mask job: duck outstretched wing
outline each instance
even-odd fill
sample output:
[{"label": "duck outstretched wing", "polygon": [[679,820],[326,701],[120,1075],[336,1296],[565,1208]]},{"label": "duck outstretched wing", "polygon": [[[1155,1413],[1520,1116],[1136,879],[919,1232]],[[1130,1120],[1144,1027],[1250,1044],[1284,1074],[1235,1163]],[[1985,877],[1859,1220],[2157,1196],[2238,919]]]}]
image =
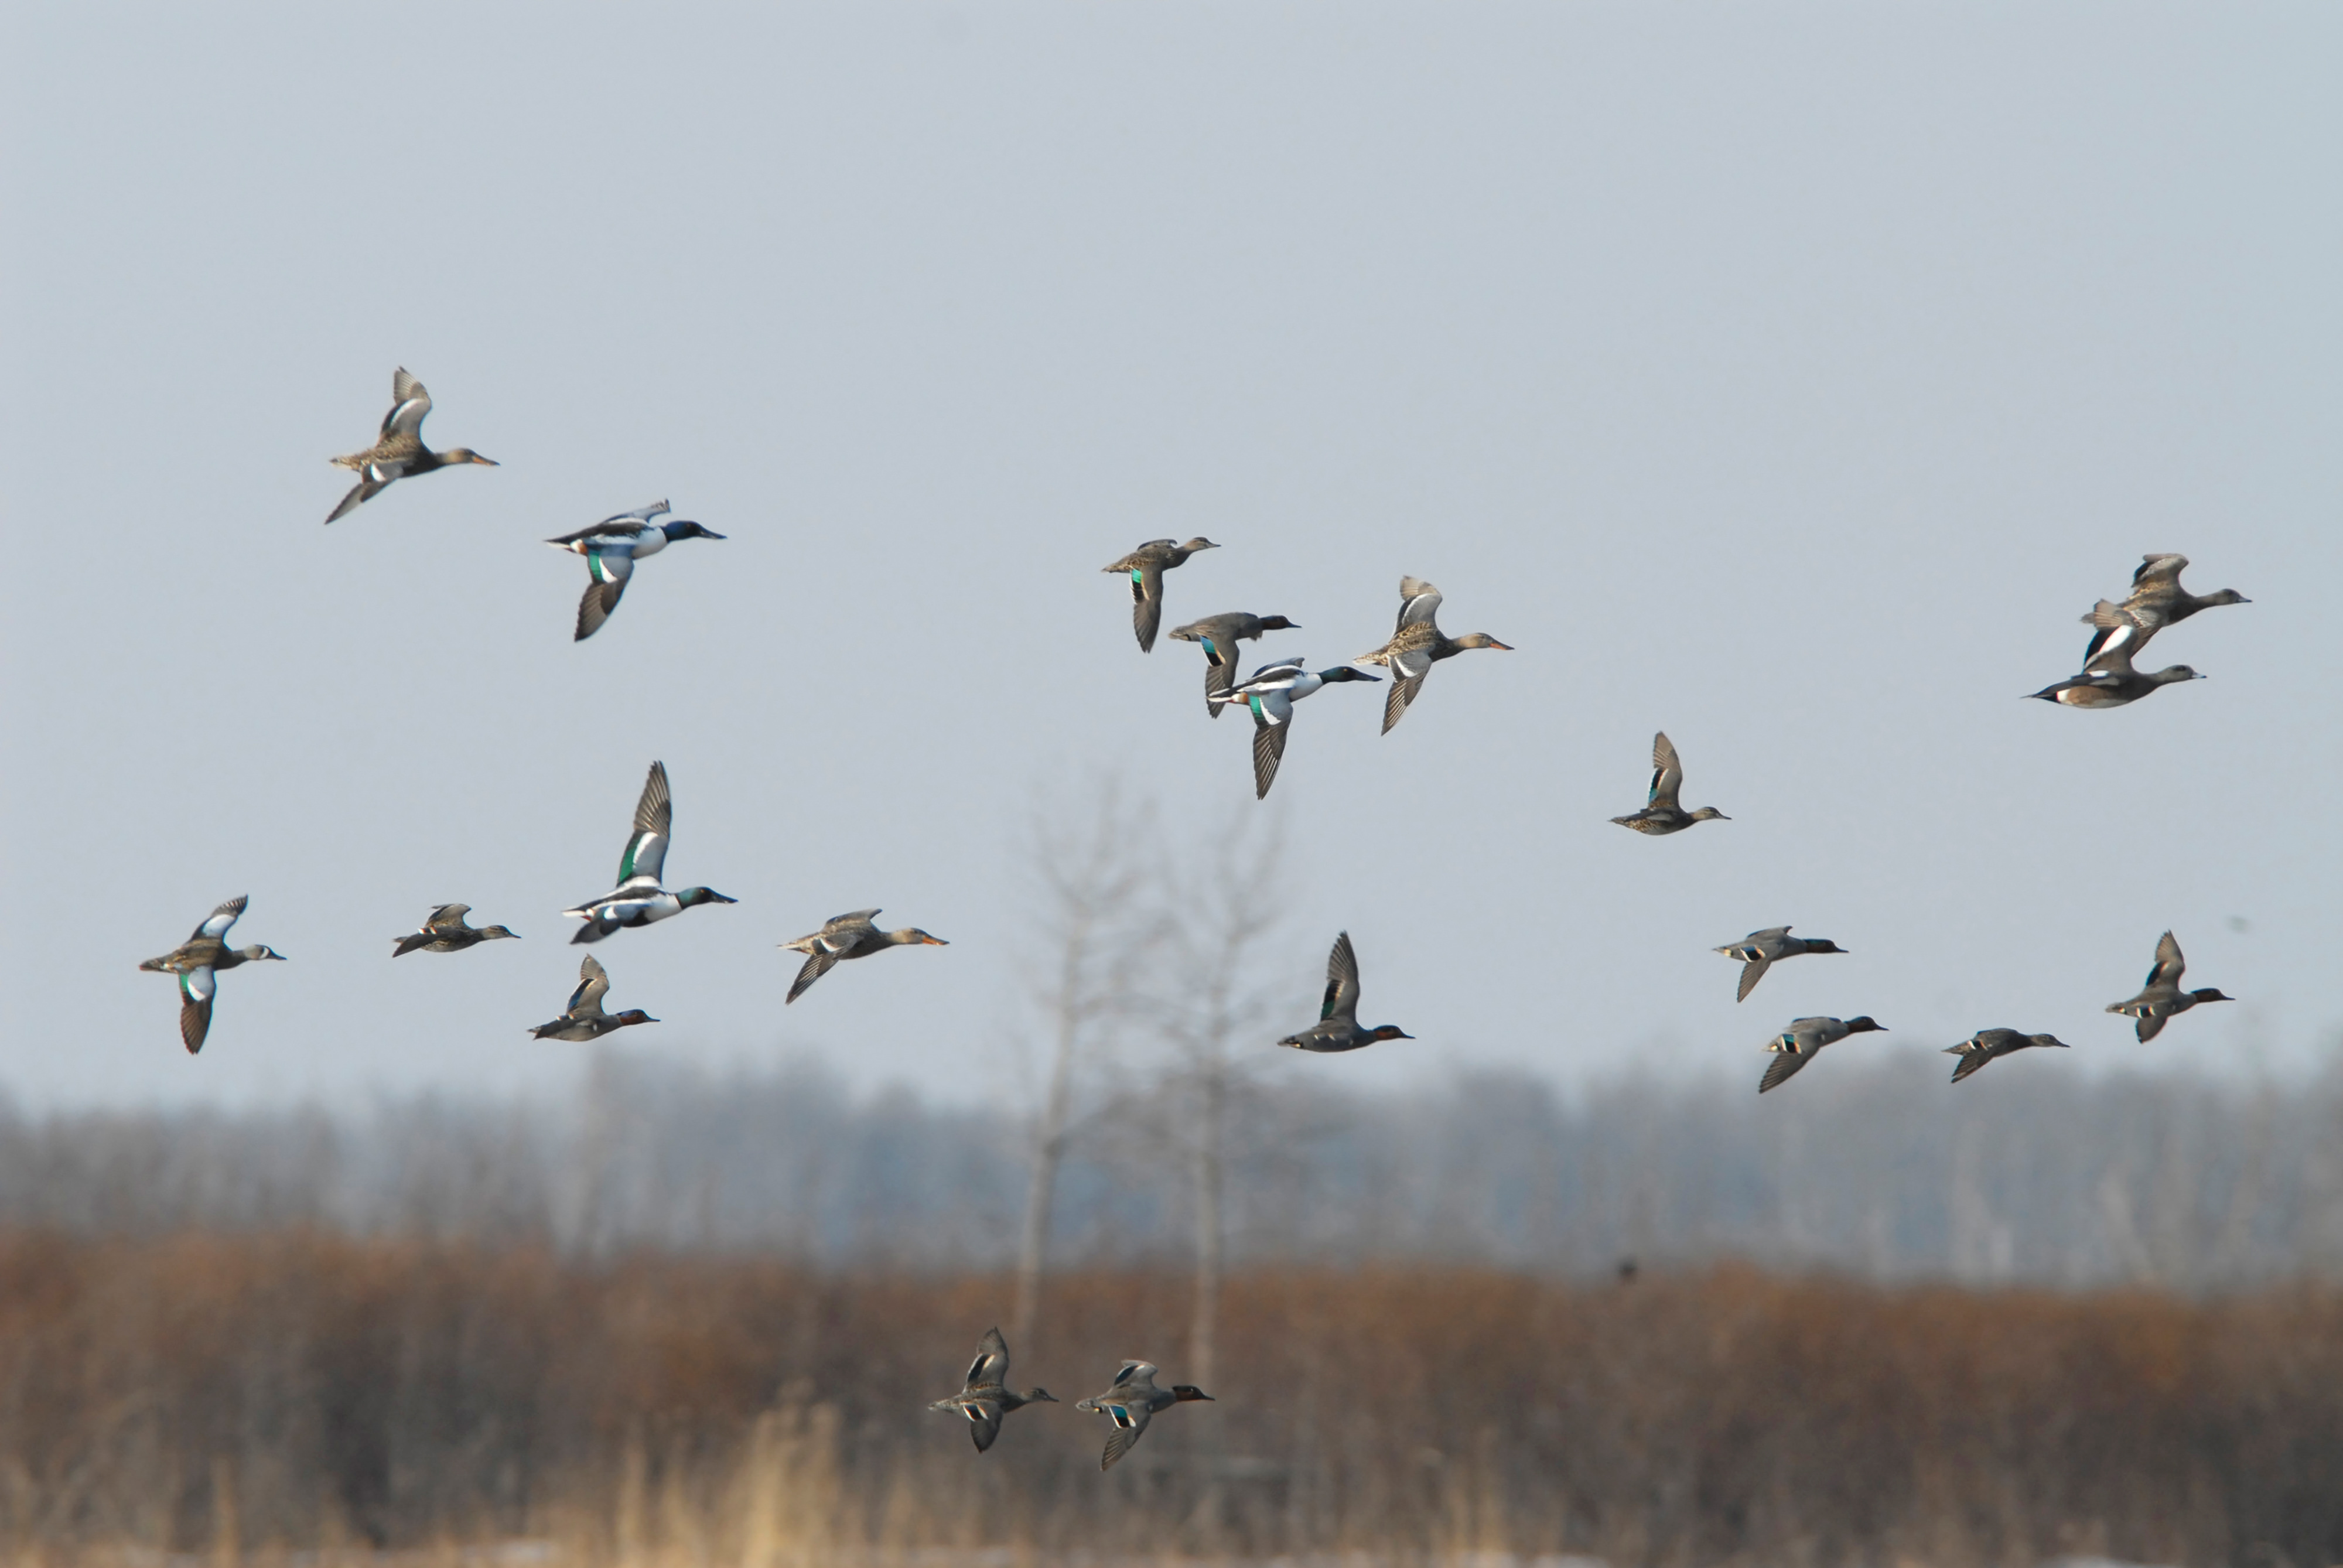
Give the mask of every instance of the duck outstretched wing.
[{"label": "duck outstretched wing", "polygon": [[672,808],[668,777],[662,761],[655,760],[650,766],[634,818],[634,829],[623,854],[617,883],[621,886],[640,876],[657,883],[663,875],[663,860],[671,829]]}]

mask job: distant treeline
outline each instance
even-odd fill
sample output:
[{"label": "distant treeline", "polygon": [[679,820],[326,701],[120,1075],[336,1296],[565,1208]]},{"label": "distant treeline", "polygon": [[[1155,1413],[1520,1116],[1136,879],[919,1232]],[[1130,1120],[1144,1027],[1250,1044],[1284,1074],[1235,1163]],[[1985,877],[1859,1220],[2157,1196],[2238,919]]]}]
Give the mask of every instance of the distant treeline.
[{"label": "distant treeline", "polygon": [[[1953,1090],[1943,1057],[1847,1049],[1761,1101],[1749,1083],[1617,1081],[1568,1098],[1523,1075],[1460,1075],[1416,1092],[1379,1097],[1331,1089],[1328,1071],[1233,1081],[1225,1093],[1223,1220],[1230,1265],[1439,1262],[1594,1280],[1629,1256],[1660,1268],[1730,1259],[1869,1279],[2221,1291],[2343,1268],[2343,1073],[2274,1087],[2131,1073],[2088,1080],[2057,1063],[2016,1059]],[[758,1253],[811,1266],[946,1272],[1001,1266],[1024,1206],[1031,1143],[1024,1120],[1007,1111],[935,1108],[901,1091],[859,1098],[814,1067],[716,1075],[608,1054],[571,1100],[514,1107],[419,1098],[357,1113],[0,1115],[0,1223],[93,1237],[315,1226],[348,1234],[537,1242],[568,1257],[608,1257],[633,1248]],[[1173,1267],[1194,1254],[1185,1087],[1176,1074],[1119,1092],[1098,1088],[1071,1126],[1051,1231],[1051,1267]]]},{"label": "distant treeline", "polygon": [[81,1550],[206,1553],[216,1564],[271,1548],[357,1551],[538,1538],[562,1562],[769,1567],[870,1561],[872,1551],[1006,1546],[1020,1559],[1160,1553],[1447,1559],[1471,1553],[1587,1553],[1623,1568],[1720,1562],[1903,1563],[1975,1568],[2087,1553],[2149,1563],[2323,1564],[2343,1560],[2343,1291],[2305,1284],[2225,1297],[1881,1287],[1725,1268],[1585,1284],[1468,1267],[1246,1270],[1227,1279],[1214,1402],[1169,1411],[1121,1467],[1099,1473],[1104,1423],[1071,1408],[1134,1354],[1183,1375],[1182,1276],[1138,1270],[1061,1275],[1011,1374],[1068,1402],[1014,1412],[992,1452],[972,1452],[962,1421],[922,1408],[956,1386],[977,1335],[1004,1310],[1006,1277],[823,1273],[770,1260],[649,1254],[566,1259],[547,1248],[284,1233],[124,1241],[0,1232],[0,1541],[22,1561],[68,1561]]}]

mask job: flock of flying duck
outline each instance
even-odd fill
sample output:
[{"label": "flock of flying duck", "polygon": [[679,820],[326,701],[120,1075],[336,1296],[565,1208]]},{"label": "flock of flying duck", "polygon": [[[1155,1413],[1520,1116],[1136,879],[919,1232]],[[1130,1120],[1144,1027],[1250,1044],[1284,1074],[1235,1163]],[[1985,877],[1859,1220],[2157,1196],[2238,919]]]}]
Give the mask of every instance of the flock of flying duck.
[{"label": "flock of flying duck", "polygon": [[[1389,673],[1382,725],[1387,734],[1413,705],[1434,665],[1466,650],[1511,648],[1485,632],[1450,638],[1436,624],[1443,596],[1431,583],[1407,577],[1393,637],[1348,664],[1313,670],[1300,658],[1270,662],[1238,680],[1239,644],[1299,627],[1286,617],[1229,611],[1172,628],[1173,638],[1197,644],[1204,655],[1207,714],[1241,707],[1252,716],[1255,798],[1266,798],[1284,754],[1297,703],[1328,686],[1383,680],[1356,666],[1379,666]],[[2122,602],[2101,599],[2083,619],[2094,628],[2081,673],[2030,695],[2073,708],[2117,708],[2199,675],[2186,664],[2142,673],[2133,662],[2157,633],[2207,608],[2249,602],[2232,589],[2198,597],[2180,587],[2185,556],[2147,555]],[[664,764],[651,763],[612,890],[563,912],[581,923],[572,943],[594,943],[700,906],[737,901],[705,886],[662,886],[673,805]],[[671,509],[664,499],[546,542],[583,558],[589,572],[572,639],[593,637],[617,609],[637,564],[680,539],[725,538],[689,520],[659,522]],[[462,465],[498,466],[468,447],[431,451],[420,437],[431,397],[403,367],[394,373],[394,403],[370,448],[331,460],[360,477],[325,521],[344,518],[398,480]],[[176,975],[182,994],[181,1035],[189,1053],[200,1050],[209,1029],[218,972],[282,956],[263,944],[230,949],[225,938],[248,904],[242,895],[220,904],[180,947],[139,967]],[[1342,1052],[1410,1036],[1394,1025],[1361,1026],[1359,965],[1346,931],[1334,940],[1318,1021],[1277,1043],[1313,1052]],[[873,908],[836,916],[813,933],[779,945],[806,956],[785,1000],[792,1003],[836,964],[899,947],[947,944],[918,928],[881,930]],[[1114,1423],[1101,1465],[1111,1466],[1136,1442],[1157,1411],[1212,1397],[1187,1384],[1157,1388],[1153,1364],[1128,1361],[1107,1391],[1076,1405]],[[1005,1386],[1009,1351],[997,1328],[984,1335],[960,1392],[932,1406],[964,1415],[978,1451],[990,1446],[1008,1411],[1055,1399],[1039,1387],[1020,1394]],[[1138,646],[1151,653],[1161,626],[1165,574],[1215,544],[1203,538],[1146,542],[1103,569],[1129,577]],[[2184,958],[2173,932],[2163,933],[2143,990],[2105,1010],[2134,1018],[2139,1040],[2152,1040],[2168,1020],[2203,1002],[2232,1000],[2216,989],[2182,990]],[[1683,766],[1665,733],[1656,735],[1645,805],[1612,821],[1653,837],[1727,817],[1714,807],[1682,807]],[[561,1015],[530,1031],[534,1038],[581,1041],[655,1020],[640,1009],[608,1013],[608,974],[590,953]],[[1789,1080],[1827,1044],[1884,1027],[1868,1016],[1798,1018],[1771,1041],[1760,1094]],[[1845,952],[1829,940],[1794,937],[1785,924],[1714,950],[1742,963],[1736,999],[1745,1001],[1773,964],[1801,955]],[[417,931],[395,940],[394,958],[416,951],[448,953],[518,935],[502,925],[470,926],[467,904],[436,907]],[[1954,1046],[1956,1083],[2015,1050],[2066,1045],[2053,1035],[1994,1027]]]}]

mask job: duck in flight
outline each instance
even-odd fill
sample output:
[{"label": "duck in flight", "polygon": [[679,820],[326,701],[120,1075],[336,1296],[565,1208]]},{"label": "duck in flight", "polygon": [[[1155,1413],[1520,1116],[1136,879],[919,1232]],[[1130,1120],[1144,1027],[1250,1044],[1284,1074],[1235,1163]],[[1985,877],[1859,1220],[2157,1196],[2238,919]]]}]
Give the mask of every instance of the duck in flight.
[{"label": "duck in flight", "polygon": [[1298,624],[1281,615],[1261,617],[1244,612],[1232,612],[1203,618],[1172,629],[1170,635],[1175,639],[1197,642],[1206,657],[1205,683],[1208,716],[1217,719],[1223,705],[1222,698],[1233,688],[1238,663],[1237,642],[1247,639],[1258,640],[1267,630],[1299,629]]},{"label": "duck in flight", "polygon": [[1292,723],[1293,704],[1329,684],[1364,681],[1380,681],[1380,678],[1346,666],[1312,672],[1298,659],[1262,666],[1249,679],[1215,699],[1224,705],[1244,705],[1252,715],[1255,726],[1252,750],[1257,799],[1265,798],[1278,771]]},{"label": "duck in flight", "polygon": [[501,924],[477,928],[466,923],[471,907],[458,902],[434,908],[417,931],[395,940],[394,958],[421,950],[439,953],[462,951],[486,940],[518,938],[518,934]]},{"label": "duck in flight", "polygon": [[2104,709],[2127,705],[2149,695],[2163,686],[2205,678],[2187,665],[2175,665],[2151,674],[2136,671],[2126,646],[2111,646],[2093,657],[2083,673],[2026,696],[2077,709]]},{"label": "duck in flight", "polygon": [[1705,820],[1731,820],[1712,806],[1687,812],[1679,804],[1684,772],[1675,749],[1664,731],[1655,734],[1653,751],[1653,773],[1645,809],[1610,820],[1652,837],[1674,833]]},{"label": "duck in flight", "polygon": [[659,523],[653,521],[671,509],[665,499],[649,506],[608,518],[590,528],[544,542],[585,558],[590,579],[579,604],[573,638],[575,642],[591,637],[618,608],[637,561],[658,553],[672,542],[690,538],[725,539],[695,521],[680,520]]},{"label": "duck in flight", "polygon": [[579,982],[560,1016],[530,1030],[533,1039],[588,1042],[622,1028],[661,1021],[638,1008],[613,1016],[603,1010],[603,1000],[611,984],[605,970],[591,954],[583,956]]},{"label": "duck in flight", "polygon": [[634,827],[622,855],[617,887],[597,899],[563,911],[564,915],[586,922],[572,940],[573,944],[599,941],[621,928],[644,926],[676,915],[699,904],[738,902],[703,885],[669,892],[659,885],[671,828],[672,810],[668,777],[662,761],[653,761],[634,817]]},{"label": "duck in flight", "polygon": [[436,453],[424,446],[419,429],[433,403],[424,386],[400,367],[394,374],[394,405],[385,417],[377,444],[363,451],[332,458],[332,464],[357,471],[361,477],[325,521],[329,524],[342,518],[398,479],[431,472],[443,467],[470,464],[493,467],[500,465],[464,447]]},{"label": "duck in flight", "polygon": [[1984,1030],[1959,1043],[1943,1050],[1959,1058],[1950,1081],[1956,1083],[1982,1070],[1991,1060],[2020,1050],[2034,1048],[2066,1048],[2066,1043],[2049,1034],[2027,1034],[2007,1027]]},{"label": "duck in flight", "polygon": [[930,1410],[958,1412],[967,1418],[973,1444],[980,1453],[988,1450],[998,1437],[1002,1418],[1010,1412],[1037,1402],[1059,1402],[1046,1390],[1037,1387],[1020,1393],[1004,1385],[1010,1362],[1009,1350],[997,1326],[983,1335],[959,1394],[931,1402]]},{"label": "duck in flight", "polygon": [[2142,990],[2128,1000],[2107,1006],[2106,1011],[2135,1018],[2137,1039],[2144,1043],[2156,1038],[2167,1020],[2205,1002],[2235,1000],[2213,987],[2184,991],[2179,985],[2187,965],[2173,932],[2167,930],[2159,940],[2152,966]]},{"label": "duck in flight", "polygon": [[2106,651],[2116,650],[2134,658],[2157,630],[2189,618],[2202,609],[2252,602],[2232,588],[2204,596],[2192,595],[2181,587],[2177,578],[2189,561],[2183,554],[2147,554],[2135,573],[2131,591],[2120,604],[2100,599],[2081,619],[2097,628],[2087,648],[2086,668]]},{"label": "duck in flight", "polygon": [[1789,936],[1790,926],[1754,931],[1740,942],[1715,948],[1715,951],[1743,962],[1735,1001],[1745,1000],[1773,963],[1793,956],[1815,953],[1843,954],[1846,951],[1826,939],[1799,939]]},{"label": "duck in flight", "polygon": [[217,973],[256,960],[282,960],[284,956],[261,944],[229,950],[224,937],[247,906],[249,896],[239,896],[219,904],[195,930],[188,940],[164,956],[142,961],[140,970],[176,974],[182,995],[180,1030],[186,1051],[192,1055],[202,1050],[211,1020]]},{"label": "duck in flight", "polygon": [[1142,1436],[1152,1415],[1182,1402],[1212,1402],[1212,1397],[1192,1385],[1178,1384],[1160,1390],[1153,1382],[1158,1367],[1143,1362],[1126,1360],[1107,1392],[1078,1402],[1076,1408],[1085,1412],[1104,1414],[1113,1422],[1115,1429],[1105,1444],[1100,1462],[1102,1471],[1115,1464]]},{"label": "duck in flight", "polygon": [[899,946],[950,944],[915,927],[890,931],[880,930],[872,921],[881,910],[876,908],[834,916],[817,932],[778,945],[808,955],[785,999],[785,1005],[793,1002],[840,961],[862,958]]},{"label": "duck in flight", "polygon": [[1825,1046],[1856,1033],[1885,1030],[1866,1014],[1845,1020],[1831,1017],[1811,1017],[1797,1019],[1764,1048],[1775,1055],[1760,1081],[1759,1094],[1769,1091],[1796,1074]]},{"label": "duck in flight", "polygon": [[1280,1040],[1277,1044],[1311,1051],[1325,1053],[1353,1050],[1381,1041],[1414,1039],[1394,1025],[1386,1024],[1371,1030],[1360,1027],[1355,1017],[1362,993],[1358,966],[1349,934],[1341,931],[1331,951],[1320,1020],[1308,1029]]},{"label": "duck in flight", "polygon": [[1149,541],[1101,569],[1109,573],[1128,573],[1133,602],[1133,627],[1141,652],[1151,652],[1158,634],[1162,612],[1163,573],[1184,563],[1192,554],[1220,547],[1200,536],[1182,544],[1167,538]]},{"label": "duck in flight", "polygon": [[1383,665],[1392,671],[1393,682],[1386,701],[1382,731],[1386,734],[1397,724],[1416,696],[1433,664],[1466,650],[1490,648],[1510,651],[1513,648],[1486,633],[1475,632],[1453,639],[1443,635],[1436,626],[1436,612],[1443,599],[1439,590],[1427,581],[1403,576],[1400,587],[1403,601],[1393,635],[1384,645],[1353,662]]}]

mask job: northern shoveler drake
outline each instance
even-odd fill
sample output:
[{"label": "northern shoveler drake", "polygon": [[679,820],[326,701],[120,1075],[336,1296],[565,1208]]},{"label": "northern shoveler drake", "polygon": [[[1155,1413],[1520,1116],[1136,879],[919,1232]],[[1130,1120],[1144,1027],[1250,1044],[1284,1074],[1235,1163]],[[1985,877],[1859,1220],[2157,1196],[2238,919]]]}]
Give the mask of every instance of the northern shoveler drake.
[{"label": "northern shoveler drake", "polygon": [[1764,1048],[1775,1055],[1760,1082],[1760,1095],[1779,1086],[1803,1069],[1823,1047],[1856,1033],[1885,1030],[1866,1014],[1845,1020],[1830,1017],[1810,1017],[1795,1020]]},{"label": "northern shoveler drake", "polygon": [[2020,1050],[2034,1048],[2066,1048],[2066,1043],[2049,1034],[2026,1034],[2010,1028],[1994,1028],[1978,1031],[1969,1039],[1943,1050],[1959,1058],[1950,1081],[1956,1083],[1982,1070],[1991,1060]]},{"label": "northern shoveler drake", "polygon": [[966,1418],[976,1451],[987,1452],[998,1436],[1002,1418],[1008,1412],[1035,1402],[1059,1402],[1047,1391],[1037,1386],[1020,1394],[1004,1385],[1010,1361],[1009,1350],[997,1326],[983,1335],[959,1394],[930,1403],[930,1410],[959,1412]]},{"label": "northern shoveler drake", "polygon": [[1277,773],[1291,727],[1293,704],[1329,684],[1377,680],[1381,678],[1344,666],[1312,672],[1297,658],[1262,666],[1245,683],[1233,688],[1216,700],[1225,705],[1244,705],[1252,715],[1255,726],[1252,750],[1257,799],[1265,798]]},{"label": "northern shoveler drake", "polygon": [[1206,658],[1205,682],[1208,715],[1216,719],[1223,705],[1221,699],[1233,687],[1238,663],[1237,642],[1247,639],[1258,640],[1268,630],[1300,629],[1298,624],[1279,614],[1263,618],[1245,612],[1232,612],[1203,618],[1172,629],[1172,638],[1199,643]]},{"label": "northern shoveler drake", "polygon": [[1184,563],[1192,554],[1220,547],[1200,536],[1182,544],[1167,538],[1149,541],[1103,568],[1104,572],[1129,575],[1133,602],[1133,626],[1141,652],[1151,652],[1161,621],[1163,573]]},{"label": "northern shoveler drake", "polygon": [[424,386],[401,367],[394,373],[394,404],[383,420],[377,442],[366,450],[330,459],[333,464],[357,471],[362,477],[325,520],[328,524],[342,518],[398,479],[459,465],[499,466],[466,447],[436,453],[424,447],[419,429],[433,403]]},{"label": "northern shoveler drake", "polygon": [[176,974],[183,997],[179,1025],[186,1050],[192,1055],[202,1050],[211,1020],[217,972],[258,960],[283,960],[283,955],[262,944],[232,950],[226,946],[224,937],[247,906],[249,896],[239,896],[221,903],[195,930],[189,940],[166,955],[141,962],[140,970]]},{"label": "northern shoveler drake", "polygon": [[671,509],[665,500],[608,518],[589,528],[544,542],[585,558],[590,578],[578,608],[573,640],[583,640],[595,633],[616,609],[625,591],[635,562],[659,552],[671,542],[690,538],[725,539],[693,520],[653,521]]},{"label": "northern shoveler drake", "polygon": [[1427,581],[1403,576],[1400,587],[1403,601],[1393,635],[1384,645],[1353,662],[1383,665],[1393,672],[1393,682],[1385,705],[1382,732],[1389,733],[1413,702],[1433,664],[1469,649],[1493,648],[1511,651],[1512,647],[1485,633],[1476,632],[1451,639],[1441,633],[1436,624],[1436,612],[1443,600],[1440,591]]},{"label": "northern shoveler drake", "polygon": [[2155,1039],[2167,1020],[2201,1003],[2235,1000],[2213,987],[2184,991],[2179,983],[2185,972],[2185,960],[2173,932],[2167,930],[2159,940],[2152,966],[2141,991],[2127,1000],[2108,1005],[2105,1010],[2137,1020],[2137,1039],[2143,1043]]},{"label": "northern shoveler drake", "polygon": [[1644,809],[1609,820],[1650,836],[1669,835],[1706,820],[1731,820],[1712,806],[1687,812],[1678,803],[1684,772],[1675,748],[1663,731],[1655,734],[1653,751],[1653,774]]},{"label": "northern shoveler drake", "polygon": [[1278,1044],[1309,1051],[1326,1053],[1353,1050],[1380,1041],[1414,1039],[1394,1025],[1386,1024],[1370,1030],[1361,1027],[1355,1019],[1361,994],[1358,963],[1346,930],[1339,935],[1331,951],[1320,1020],[1308,1029],[1280,1040]]},{"label": "northern shoveler drake", "polygon": [[475,928],[465,921],[471,907],[458,902],[435,908],[417,932],[395,940],[394,958],[418,950],[444,953],[464,950],[485,940],[518,938],[518,934],[501,924]]},{"label": "northern shoveler drake", "polygon": [[874,926],[873,919],[880,910],[875,908],[831,917],[820,930],[778,946],[809,955],[785,998],[785,1005],[793,1002],[840,961],[867,957],[893,947],[918,945],[950,945],[915,927],[883,932]]},{"label": "northern shoveler drake", "polygon": [[677,915],[688,909],[708,903],[731,904],[738,901],[702,885],[669,892],[659,885],[671,828],[672,811],[668,778],[662,761],[652,762],[635,815],[633,830],[623,851],[617,888],[597,899],[562,912],[586,923],[572,939],[573,943],[597,942],[622,928],[644,926]]},{"label": "northern shoveler drake", "polygon": [[1743,964],[1735,1001],[1745,1000],[1773,963],[1794,956],[1822,953],[1839,954],[1846,952],[1829,940],[1792,938],[1789,926],[1754,931],[1739,942],[1719,947],[1712,950],[1740,960]]},{"label": "northern shoveler drake", "polygon": [[581,963],[579,982],[560,1016],[529,1030],[533,1038],[573,1041],[589,1041],[624,1027],[661,1021],[638,1008],[615,1015],[606,1012],[602,1003],[610,983],[606,970],[592,955],[585,955]]},{"label": "northern shoveler drake", "polygon": [[1192,1385],[1176,1384],[1168,1389],[1158,1389],[1153,1381],[1158,1369],[1155,1365],[1136,1360],[1125,1362],[1107,1391],[1077,1402],[1078,1411],[1106,1415],[1113,1422],[1115,1430],[1106,1442],[1100,1462],[1102,1471],[1116,1463],[1142,1436],[1152,1415],[1182,1402],[1212,1402],[1212,1397]]}]

